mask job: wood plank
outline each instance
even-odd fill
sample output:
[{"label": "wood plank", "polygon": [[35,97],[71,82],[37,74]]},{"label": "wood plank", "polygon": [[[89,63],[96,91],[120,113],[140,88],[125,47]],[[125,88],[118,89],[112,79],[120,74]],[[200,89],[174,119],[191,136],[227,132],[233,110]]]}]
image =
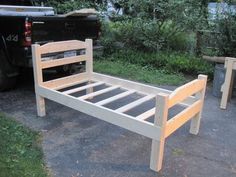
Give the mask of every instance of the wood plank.
[{"label": "wood plank", "polygon": [[155,126],[159,126],[161,128],[160,133],[160,139],[158,140],[152,139],[151,154],[150,164],[150,168],[155,171],[160,171],[162,167],[163,158],[164,154],[165,138],[165,133],[166,125],[168,114],[168,103],[169,99],[167,94],[165,94],[161,93],[156,96],[156,111],[154,120],[154,124]]},{"label": "wood plank", "polygon": [[137,106],[141,105],[141,104],[150,100],[154,98],[156,96],[152,95],[148,95],[135,101],[121,107],[115,110],[118,112],[122,112],[122,113],[127,111]]},{"label": "wood plank", "polygon": [[197,113],[199,113],[201,109],[202,101],[200,100],[196,102],[195,103],[178,114],[173,118],[167,121],[165,135],[165,137],[167,137],[173,133],[175,131],[189,120],[194,117]]},{"label": "wood plank", "polygon": [[136,117],[137,119],[141,120],[145,120],[150,117],[154,115],[155,115],[156,108],[153,108],[143,113]]},{"label": "wood plank", "polygon": [[205,75],[199,75],[198,78],[199,79],[204,81],[204,89],[196,94],[196,98],[201,101],[202,104],[201,105],[200,112],[195,115],[191,120],[190,129],[190,133],[196,135],[198,134],[200,126],[201,119],[202,115],[202,111],[203,107],[205,94],[207,81],[207,76]]},{"label": "wood plank", "polygon": [[41,62],[41,66],[43,69],[48,68],[64,65],[76,63],[84,61],[88,59],[89,58],[85,55],[77,55],[79,56],[75,56],[59,59],[49,60],[43,61]]},{"label": "wood plank", "polygon": [[111,97],[100,101],[94,104],[96,105],[100,105],[101,106],[112,102],[125,97],[130,95],[136,92],[135,90],[130,90],[126,91],[117,95]]},{"label": "wood plank", "polygon": [[[92,77],[94,81],[102,81],[106,83],[108,83],[112,85],[119,85],[125,89],[130,90],[130,89],[134,89],[138,91],[137,92],[144,94],[152,94],[156,95],[160,93],[162,93],[171,94],[173,91],[168,90],[144,84],[127,80],[110,76],[93,72]],[[195,102],[196,100],[196,98],[192,96],[191,96],[187,98],[187,99],[180,103],[180,104],[184,106],[188,106]]]},{"label": "wood plank", "polygon": [[40,94],[46,98],[59,103],[66,106],[84,113],[97,118],[126,129],[150,138],[158,140],[160,135],[160,127],[158,126],[154,126],[153,123],[148,122],[140,120],[137,120],[133,117],[125,114],[119,113],[116,112],[112,110],[101,106],[95,105],[94,104],[84,100],[81,100],[69,95],[64,95],[63,93],[43,87],[36,87],[36,89]]},{"label": "wood plank", "polygon": [[57,90],[60,89],[68,87],[70,84],[71,86],[74,85],[76,83],[85,82],[85,80],[89,80],[89,76],[88,73],[84,72],[86,73],[81,73],[65,77],[52,80],[44,82],[43,85],[43,86],[53,89]]},{"label": "wood plank", "polygon": [[[39,48],[40,50],[40,46],[36,44],[35,44],[33,45],[32,46],[32,58],[33,62],[34,78],[35,87],[42,85],[43,81],[43,76],[42,69],[40,65],[41,58],[41,54]],[[36,100],[37,112],[38,116],[42,117],[46,115],[45,106],[45,102],[44,98],[37,93],[37,91],[35,91],[36,93]]]},{"label": "wood plank", "polygon": [[88,98],[97,96],[108,92],[116,89],[120,87],[121,86],[111,86],[113,87],[109,87],[95,92],[88,94],[85,95],[77,98],[81,99],[88,99]]},{"label": "wood plank", "polygon": [[228,58],[226,58],[226,64],[225,62],[226,71],[225,80],[222,86],[221,91],[223,92],[222,95],[220,106],[221,109],[226,109],[227,105],[227,102],[229,98],[230,92],[229,94],[230,90],[230,85],[232,84],[233,78],[232,80],[233,71],[233,67],[234,59],[236,62],[236,59]]},{"label": "wood plank", "polygon": [[170,94],[169,99],[169,108],[170,108],[175,105],[184,100],[190,96],[204,89],[204,81],[202,80],[196,79],[180,87],[179,87]]},{"label": "wood plank", "polygon": [[67,41],[55,42],[50,42],[41,46],[40,48],[41,54],[53,53],[60,52],[68,51],[72,50],[85,49],[87,46],[85,42],[76,40],[71,40]]},{"label": "wood plank", "polygon": [[87,85],[72,89],[62,92],[64,94],[70,94],[84,90],[89,88],[94,87],[101,85],[105,84],[103,83],[105,82],[98,82],[90,84]]}]

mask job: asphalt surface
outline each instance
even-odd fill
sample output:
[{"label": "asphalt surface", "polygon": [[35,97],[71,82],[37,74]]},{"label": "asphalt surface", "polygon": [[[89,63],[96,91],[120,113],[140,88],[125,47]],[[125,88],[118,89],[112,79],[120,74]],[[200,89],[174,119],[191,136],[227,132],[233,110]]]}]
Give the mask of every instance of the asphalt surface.
[{"label": "asphalt surface", "polygon": [[[211,91],[208,87],[206,96],[201,126],[199,134],[196,136],[189,134],[189,123],[183,126],[167,139],[165,147],[165,153],[162,171],[159,173],[152,172],[149,167],[151,140],[142,136],[97,119],[48,100],[46,102],[46,106],[47,116],[43,118],[36,117],[36,109],[34,91],[32,80],[21,82],[17,89],[6,92],[0,93],[0,111],[5,113],[13,117],[18,121],[35,130],[42,132],[43,138],[42,145],[45,156],[45,161],[53,176],[60,177],[165,177],[236,177],[236,99],[234,98],[228,105],[227,110],[220,110],[219,105],[220,99],[212,96]],[[129,114],[133,114],[151,105],[145,105]],[[180,110],[180,108],[174,108],[170,113],[170,117]],[[116,107],[120,103],[115,103],[112,107]],[[171,90],[175,87],[167,87]]]}]

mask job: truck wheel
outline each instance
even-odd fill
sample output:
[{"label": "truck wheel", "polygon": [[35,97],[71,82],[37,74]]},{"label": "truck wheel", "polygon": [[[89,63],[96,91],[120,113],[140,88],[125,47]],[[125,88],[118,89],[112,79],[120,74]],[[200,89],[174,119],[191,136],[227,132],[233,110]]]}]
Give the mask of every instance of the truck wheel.
[{"label": "truck wheel", "polygon": [[10,77],[7,76],[1,69],[0,67],[0,90],[1,92],[4,91],[14,88],[16,85],[17,78],[16,76]]}]

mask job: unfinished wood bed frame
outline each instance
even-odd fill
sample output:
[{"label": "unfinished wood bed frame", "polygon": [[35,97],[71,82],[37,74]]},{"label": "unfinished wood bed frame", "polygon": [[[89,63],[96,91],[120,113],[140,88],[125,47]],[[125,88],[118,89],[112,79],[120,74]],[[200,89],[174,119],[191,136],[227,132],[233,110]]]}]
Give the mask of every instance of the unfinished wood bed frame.
[{"label": "unfinished wood bed frame", "polygon": [[[152,139],[150,167],[153,171],[158,171],[162,168],[162,163],[165,139],[185,123],[191,119],[190,133],[197,134],[199,129],[202,111],[207,80],[207,76],[203,75],[199,75],[198,79],[192,81],[178,88],[174,91],[167,90],[143,84],[109,76],[93,72],[93,57],[92,40],[88,38],[85,42],[76,40],[68,41],[47,43],[41,46],[37,44],[32,45],[33,62],[35,83],[35,87],[38,116],[45,116],[45,104],[44,97],[84,113],[137,133]],[[87,62],[85,72],[61,78],[48,81],[43,81],[43,69],[75,63],[83,61]],[[42,60],[42,54],[69,51],[78,49],[85,49],[85,54],[71,57],[53,60]],[[103,106],[107,104],[128,96],[134,93],[140,93],[143,97],[119,108],[115,110]],[[126,114],[126,112],[152,99],[156,99],[156,106],[149,110],[135,117]],[[89,99],[116,89],[123,88],[123,92],[95,103],[89,102]],[[176,104],[180,104],[186,107],[184,110],[168,120],[168,110]],[[86,90],[86,94],[80,97],[71,96],[71,94],[82,90]],[[107,88],[93,92],[93,88],[106,83]],[[81,83],[88,83],[82,86],[63,91],[59,90],[67,88]],[[154,115],[154,123],[146,120]]]},{"label": "unfinished wood bed frame", "polygon": [[234,76],[234,72],[232,71],[236,70],[236,58],[232,58],[226,57],[225,60],[225,64],[224,66],[226,70],[225,79],[225,80],[221,88],[222,94],[222,96],[220,106],[221,109],[226,109],[228,100],[230,100],[232,96],[233,88]]}]

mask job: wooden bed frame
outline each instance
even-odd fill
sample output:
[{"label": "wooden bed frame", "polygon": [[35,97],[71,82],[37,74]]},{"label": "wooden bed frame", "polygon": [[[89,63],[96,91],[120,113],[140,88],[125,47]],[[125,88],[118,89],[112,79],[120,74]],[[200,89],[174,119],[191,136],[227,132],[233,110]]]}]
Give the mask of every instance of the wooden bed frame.
[{"label": "wooden bed frame", "polygon": [[[93,55],[92,40],[88,38],[85,42],[76,40],[68,41],[47,43],[41,46],[37,44],[32,45],[33,62],[35,83],[35,87],[38,116],[45,116],[45,104],[44,97],[84,113],[142,135],[152,139],[150,167],[153,171],[158,171],[162,168],[162,163],[165,139],[185,123],[191,119],[190,133],[197,134],[199,129],[202,111],[207,80],[207,76],[203,75],[199,75],[198,79],[192,81],[178,88],[174,91],[167,90],[143,84],[101,74],[93,72]],[[43,69],[75,63],[85,61],[86,65],[85,72],[61,78],[48,81],[43,81]],[[42,60],[42,54],[69,51],[83,48],[86,52],[82,55],[53,60]],[[119,108],[115,110],[110,109],[104,106],[109,103],[128,96],[134,93],[140,93],[143,97]],[[156,106],[149,110],[135,117],[126,114],[126,112],[152,99],[156,99]],[[123,92],[95,103],[89,102],[89,99],[116,89],[123,88]],[[172,107],[178,104],[185,106],[184,110],[168,120],[168,110]],[[86,90],[86,94],[79,97],[72,96],[71,94],[82,90]],[[93,92],[93,87],[106,84],[107,88]],[[61,90],[81,83],[87,83],[87,85],[73,88],[65,91]],[[154,122],[146,121],[150,116],[154,116]]]},{"label": "wooden bed frame", "polygon": [[232,96],[233,89],[234,75],[235,73],[232,71],[236,70],[236,58],[233,58],[225,57],[225,64],[224,66],[226,70],[225,79],[223,84],[221,88],[222,94],[222,96],[220,106],[221,109],[226,109],[228,100],[230,100]]}]

